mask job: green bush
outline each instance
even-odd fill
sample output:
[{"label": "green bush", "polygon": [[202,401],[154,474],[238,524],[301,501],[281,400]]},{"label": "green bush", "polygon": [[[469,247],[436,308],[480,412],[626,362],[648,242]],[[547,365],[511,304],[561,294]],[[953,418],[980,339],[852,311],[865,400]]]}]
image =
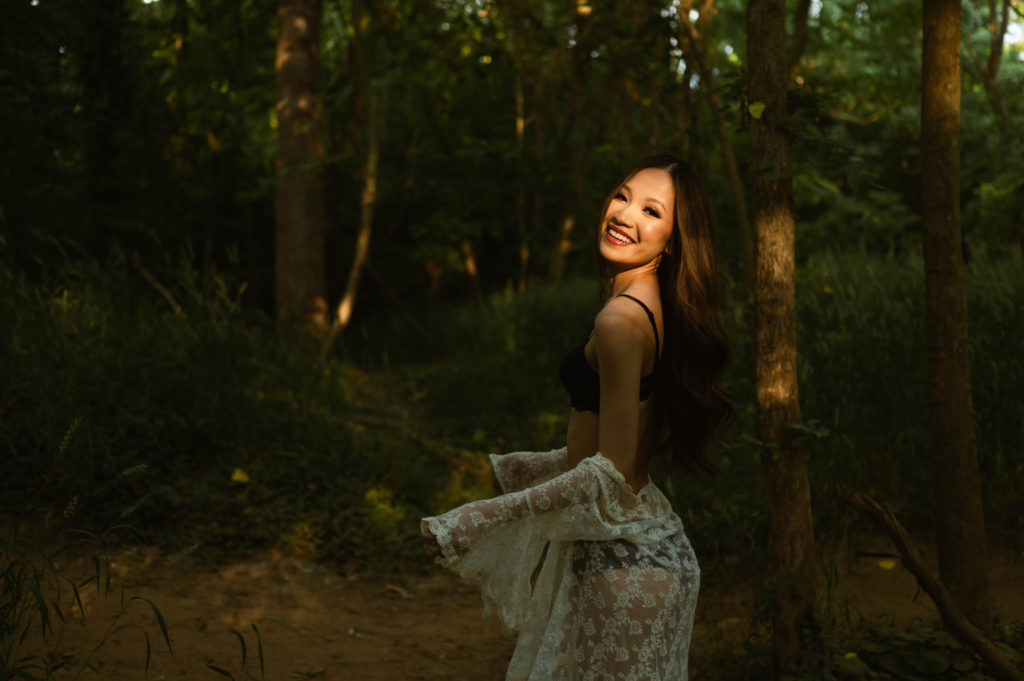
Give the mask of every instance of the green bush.
[{"label": "green bush", "polygon": [[[0,369],[3,408],[0,513],[15,516],[32,507],[56,507],[78,494],[80,520],[90,527],[105,527],[128,515],[141,540],[176,551],[196,544],[205,552],[240,552],[280,544],[327,559],[372,559],[378,566],[415,550],[416,519],[433,494],[445,485],[444,447],[408,437],[405,408],[384,398],[372,404],[358,385],[374,380],[337,362],[320,363],[311,344],[271,329],[265,319],[246,313],[239,301],[241,288],[216,275],[198,276],[187,259],[165,271],[168,297],[159,293],[116,252],[107,263],[71,263],[51,278],[30,282],[25,274],[0,265],[0,312],[6,320]],[[71,423],[75,423],[75,447],[53,448]],[[129,484],[110,485],[122,470],[145,467]],[[177,313],[167,297],[181,306]]]},{"label": "green bush", "polygon": [[[479,304],[421,306],[416,314],[435,340],[427,340],[402,317],[378,312],[350,330],[337,356],[318,361],[316,348],[299,335],[280,330],[242,304],[244,287],[217,273],[198,274],[187,257],[166,263],[156,276],[168,287],[163,294],[116,250],[105,264],[69,261],[61,271],[33,278],[0,262],[0,314],[5,321],[0,360],[1,513],[16,514],[29,507],[59,507],[78,494],[81,519],[95,529],[129,518],[144,540],[174,551],[197,545],[202,551],[235,553],[271,546],[341,562],[361,560],[380,566],[419,556],[416,521],[420,516],[490,492],[485,453],[563,445],[569,405],[556,377],[560,355],[586,337],[600,304],[593,280],[534,286],[525,296],[499,292]],[[858,519],[834,494],[841,484],[872,491],[916,528],[928,528],[932,503],[927,438],[922,269],[919,258],[879,258],[854,254],[814,256],[798,269],[797,308],[800,393],[819,538],[841,538]],[[1017,330],[1024,327],[1019,301],[1024,298],[1024,270],[1017,255],[1000,260],[976,257],[967,271],[973,380],[980,459],[990,531],[1024,542],[1021,458],[1024,362]],[[729,450],[716,453],[725,473],[708,481],[676,475],[665,484],[706,564],[748,564],[765,556],[768,528],[754,427],[753,352],[739,303],[728,302],[723,312],[735,351],[727,382],[737,405],[737,420],[725,435]],[[74,423],[75,447],[53,447]]]}]

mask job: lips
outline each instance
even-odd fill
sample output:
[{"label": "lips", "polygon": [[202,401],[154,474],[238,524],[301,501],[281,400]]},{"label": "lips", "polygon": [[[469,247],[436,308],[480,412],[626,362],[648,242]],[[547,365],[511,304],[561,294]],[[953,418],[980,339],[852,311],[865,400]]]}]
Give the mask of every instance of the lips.
[{"label": "lips", "polygon": [[608,224],[605,231],[606,240],[609,244],[620,246],[625,246],[632,245],[636,243],[633,239],[624,232],[611,224]]}]

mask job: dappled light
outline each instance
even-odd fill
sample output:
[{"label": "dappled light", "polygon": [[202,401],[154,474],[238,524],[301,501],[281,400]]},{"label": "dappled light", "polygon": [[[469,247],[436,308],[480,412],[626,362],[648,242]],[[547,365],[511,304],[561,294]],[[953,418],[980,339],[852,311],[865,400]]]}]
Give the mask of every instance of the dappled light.
[{"label": "dappled light", "polygon": [[[683,526],[701,570],[688,672],[691,681],[774,679],[791,660],[800,679],[1003,680],[963,639],[916,580],[930,570],[1008,664],[1024,670],[1024,431],[1024,8],[1020,0],[659,0],[276,0],[267,3],[218,0],[4,1],[0,121],[4,135],[0,196],[0,675],[39,681],[196,678],[478,681],[505,678],[515,643],[494,620],[481,620],[482,595],[438,568],[425,550],[419,521],[502,493],[489,454],[560,451],[580,423],[599,449],[668,403],[679,432],[698,433],[706,406],[723,398],[700,372],[729,356],[723,384],[736,412],[707,451],[721,474],[700,477],[672,464],[696,446],[657,448],[655,427],[621,447],[625,462],[649,452],[649,476]],[[572,412],[559,367],[571,347],[599,388],[621,379],[611,368],[587,347],[610,290],[606,267],[649,275],[643,330],[642,410]],[[697,192],[680,206],[642,206],[621,226],[602,213],[634,160],[663,151],[686,161],[707,188],[710,221]],[[884,532],[840,495],[865,493],[890,510],[923,558],[914,568]],[[673,245],[689,269],[717,270],[678,289],[689,327],[670,305]],[[579,558],[558,586],[608,597],[591,564]],[[562,557],[543,527],[531,549]],[[529,490],[577,469],[542,470]],[[675,596],[653,572],[650,599]]]}]

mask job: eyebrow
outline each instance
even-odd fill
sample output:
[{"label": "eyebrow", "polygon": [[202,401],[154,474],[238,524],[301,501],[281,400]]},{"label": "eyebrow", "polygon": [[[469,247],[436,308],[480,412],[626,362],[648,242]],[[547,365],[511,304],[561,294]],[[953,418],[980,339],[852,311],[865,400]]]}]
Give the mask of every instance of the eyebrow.
[{"label": "eyebrow", "polygon": [[[658,198],[650,197],[645,200],[657,203],[662,209],[662,210],[668,212],[666,207]],[[626,190],[631,194],[633,193],[632,189],[629,187],[628,183],[623,183],[622,188]]]}]

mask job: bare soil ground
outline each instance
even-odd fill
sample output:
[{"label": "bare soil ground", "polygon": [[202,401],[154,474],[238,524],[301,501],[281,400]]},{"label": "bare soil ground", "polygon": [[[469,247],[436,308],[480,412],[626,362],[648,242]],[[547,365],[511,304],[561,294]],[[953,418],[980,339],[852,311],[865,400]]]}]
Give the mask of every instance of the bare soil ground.
[{"label": "bare soil ground", "polygon": [[[421,574],[343,576],[316,563],[277,556],[261,556],[215,567],[165,557],[152,549],[140,547],[119,551],[112,559],[112,590],[105,595],[92,587],[83,592],[85,618],[78,611],[68,620],[60,640],[34,643],[52,661],[69,660],[56,679],[99,678],[110,681],[227,678],[206,665],[216,666],[238,679],[361,681],[501,680],[515,641],[502,635],[496,622],[482,620],[479,595],[441,569]],[[937,619],[937,612],[910,574],[898,564],[885,570],[877,556],[843,560],[831,590],[833,609],[838,617],[888,617],[898,624]],[[752,580],[720,585],[706,572],[692,648],[692,678],[707,678],[700,670],[750,638],[764,635],[763,626],[752,625],[755,588]],[[991,561],[991,587],[998,614],[1003,622],[1024,620],[1024,557],[1005,551]],[[165,618],[173,647],[173,656],[168,650],[150,605],[131,596],[150,598]],[[145,672],[146,645],[143,629],[149,636],[153,648],[148,676]],[[265,670],[261,674],[255,625],[259,629]],[[240,636],[244,639],[247,657],[243,666]],[[86,658],[96,673],[80,664]]]}]

